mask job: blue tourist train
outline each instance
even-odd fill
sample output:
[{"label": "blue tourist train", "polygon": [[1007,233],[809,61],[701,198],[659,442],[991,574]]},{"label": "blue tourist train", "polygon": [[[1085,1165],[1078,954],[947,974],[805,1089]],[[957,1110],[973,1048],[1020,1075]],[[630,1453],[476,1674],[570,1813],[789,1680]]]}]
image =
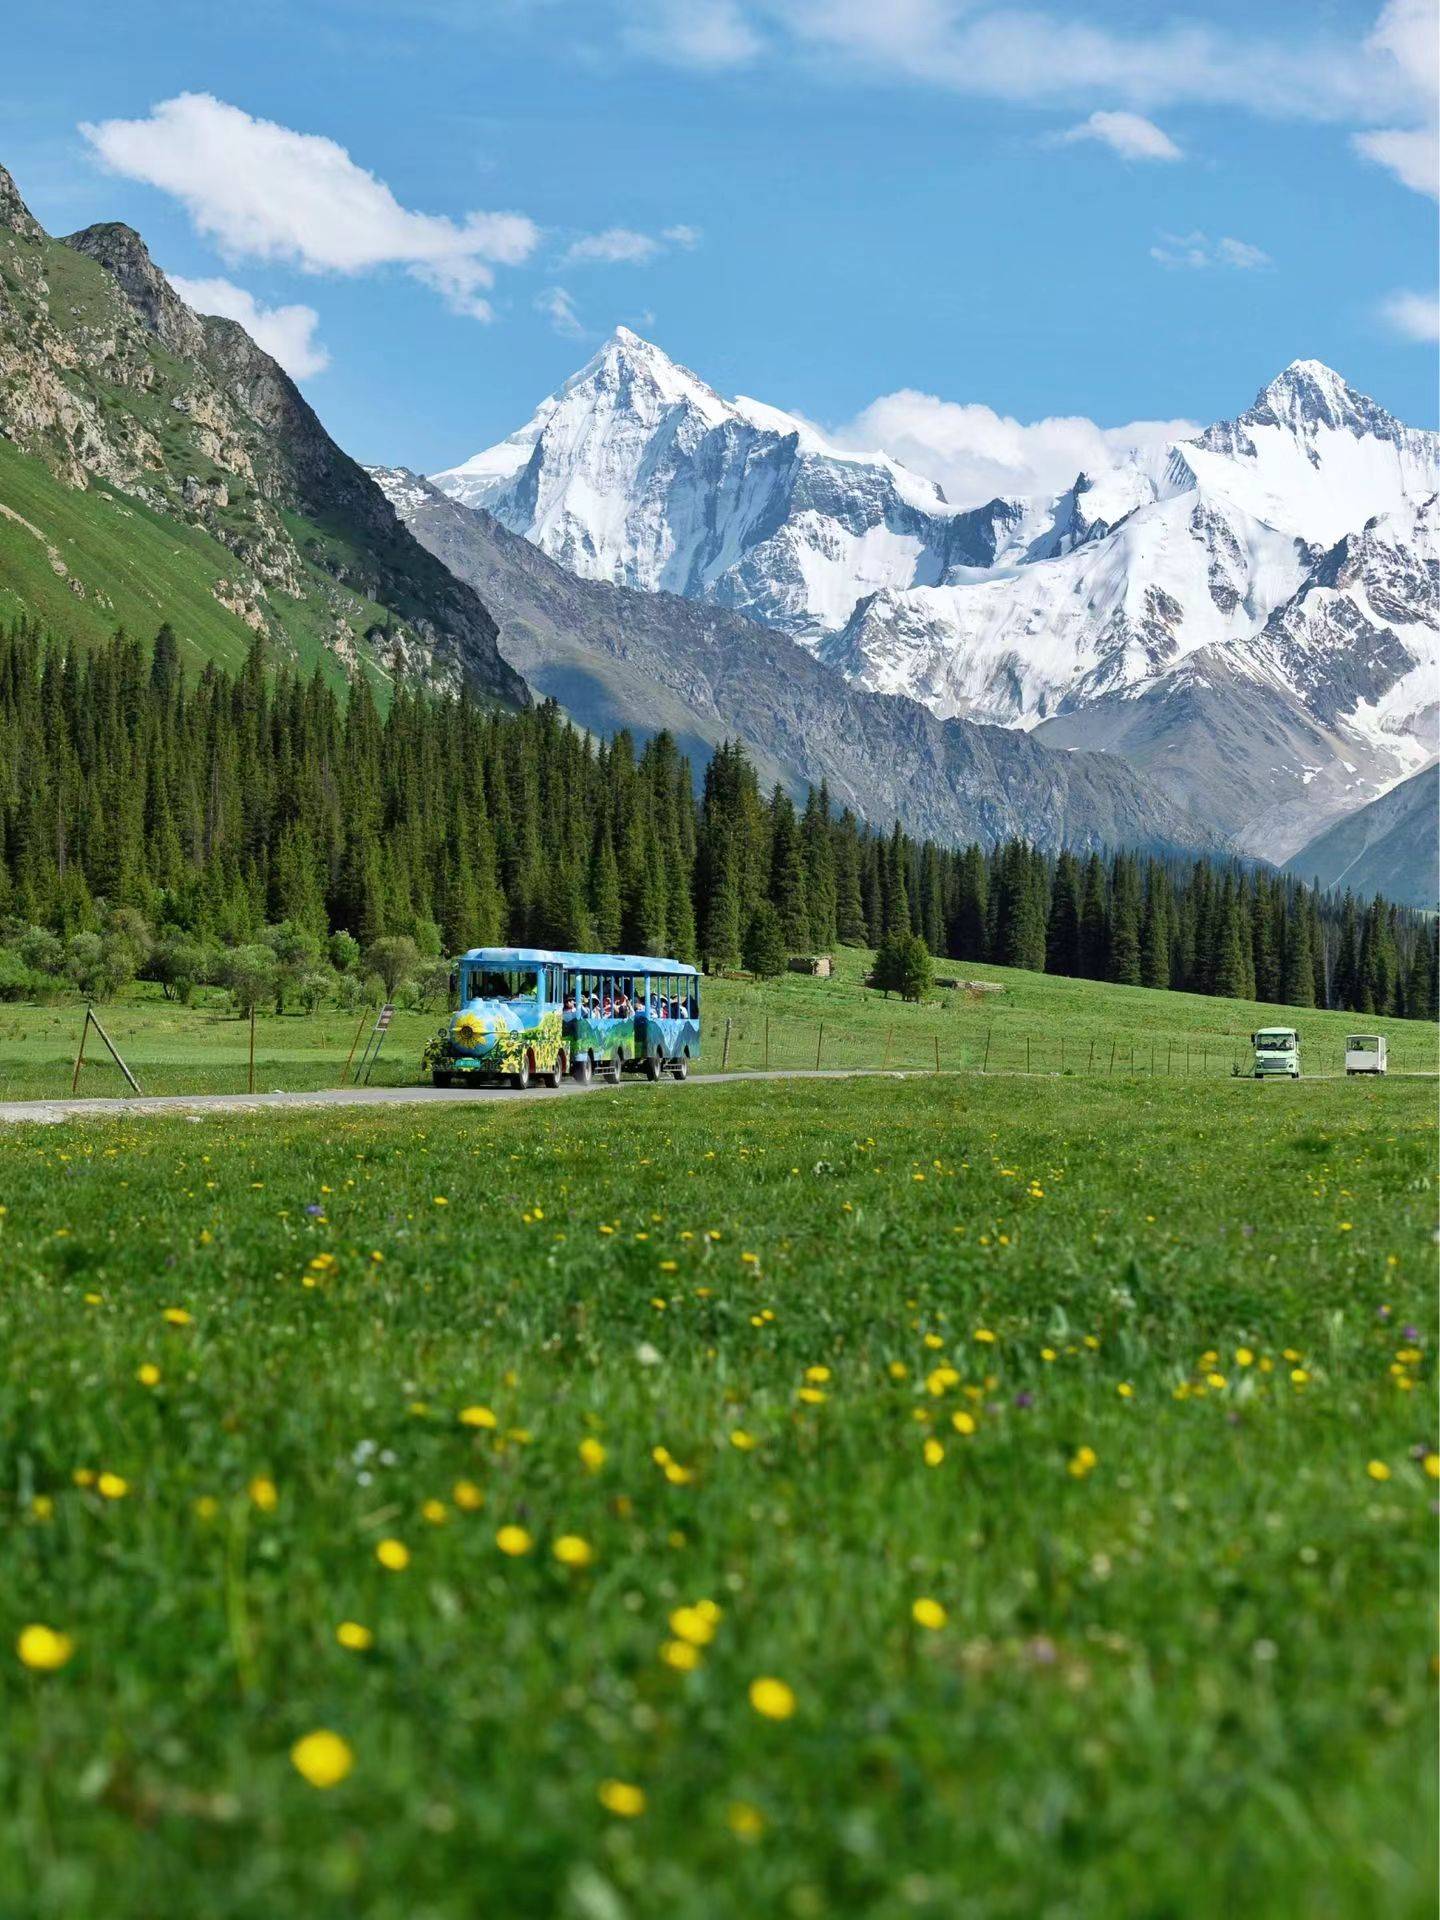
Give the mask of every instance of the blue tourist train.
[{"label": "blue tourist train", "polygon": [[597,1075],[618,1083],[623,1073],[641,1074],[653,1081],[668,1073],[683,1081],[700,1052],[700,975],[695,967],[673,959],[650,956],[571,952],[525,947],[492,947],[467,950],[456,963],[457,1010],[426,1048],[425,1063],[436,1086],[502,1082],[524,1089],[533,1079],[557,1088],[565,1075],[584,1085]]}]

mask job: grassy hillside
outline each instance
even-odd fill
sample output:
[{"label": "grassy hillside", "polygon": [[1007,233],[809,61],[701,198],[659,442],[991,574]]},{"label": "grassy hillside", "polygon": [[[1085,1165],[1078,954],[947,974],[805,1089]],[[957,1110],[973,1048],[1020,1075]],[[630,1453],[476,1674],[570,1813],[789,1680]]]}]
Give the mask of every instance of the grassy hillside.
[{"label": "grassy hillside", "polygon": [[210,658],[233,669],[242,662],[253,635],[243,622],[215,599],[213,588],[233,571],[233,556],[202,529],[161,515],[99,483],[83,491],[64,486],[41,461],[0,438],[0,621],[23,616],[36,620],[59,641],[87,644],[107,639],[119,626],[147,640],[167,618],[179,637],[192,666]]},{"label": "grassy hillside", "polygon": [[[943,1069],[1126,1078],[1230,1078],[1232,1064],[1249,1064],[1248,1034],[1257,1026],[1291,1020],[1300,1030],[1306,1073],[1317,1076],[1341,1070],[1344,1034],[1367,1023],[1349,1015],[1267,1006],[1045,976],[1004,968],[954,965],[957,977],[1000,984],[1002,993],[982,995],[941,990],[926,1004],[910,1005],[863,988],[870,956],[842,949],[830,982],[789,975],[767,983],[719,979],[705,982],[702,1071],[815,1066],[818,1046],[821,1065],[935,1069],[937,1049]],[[192,1009],[165,1003],[154,989],[140,987],[99,1013],[148,1093],[242,1092],[248,1084],[248,1026],[229,1013],[220,994],[204,994]],[[0,1005],[0,1099],[68,1094],[83,1012],[75,1003],[41,1007]],[[257,1024],[256,1088],[290,1090],[337,1085],[361,1017],[331,1010],[313,1015],[261,1016]],[[421,1049],[444,1016],[399,1012],[388,1036],[372,1083],[390,1085],[418,1082]],[[1427,1022],[1384,1021],[1392,1072],[1435,1072],[1440,1061],[1436,1030]],[[125,1092],[120,1076],[92,1040],[81,1090],[95,1095]],[[723,1059],[726,1019],[732,1032],[728,1063]]]},{"label": "grassy hillside", "polygon": [[418,680],[524,705],[529,695],[494,649],[494,623],[479,601],[410,537],[366,474],[333,443],[284,371],[233,322],[195,314],[181,302],[132,229],[111,223],[60,240],[45,235],[0,167],[0,617],[22,611],[64,638],[85,643],[125,624],[147,639],[167,617],[196,656],[233,662],[260,630],[277,656],[341,682],[361,672],[384,683],[397,651]]},{"label": "grassy hillside", "polygon": [[979,1078],[677,1087],[481,1109],[89,1125],[0,1135],[7,1283],[0,1295],[0,1424],[9,1464],[1,1497],[0,1911],[138,1919],[156,1911],[263,1920],[278,1914],[658,1920],[1166,1915],[1417,1916],[1435,1911],[1433,1091],[1414,1082],[1286,1088]]}]

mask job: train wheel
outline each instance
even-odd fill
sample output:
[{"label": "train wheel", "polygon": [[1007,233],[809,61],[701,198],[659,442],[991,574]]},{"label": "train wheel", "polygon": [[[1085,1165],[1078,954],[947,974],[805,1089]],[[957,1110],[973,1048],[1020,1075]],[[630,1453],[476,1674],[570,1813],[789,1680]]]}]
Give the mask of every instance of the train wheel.
[{"label": "train wheel", "polygon": [[586,1053],[576,1057],[571,1066],[571,1077],[576,1084],[583,1087],[591,1083],[593,1072],[593,1055]]},{"label": "train wheel", "polygon": [[645,1055],[644,1070],[646,1079],[653,1083],[660,1079],[663,1068],[663,1060],[659,1053]]},{"label": "train wheel", "polygon": [[672,1070],[674,1079],[678,1082],[683,1082],[688,1077],[689,1067],[689,1060],[684,1058],[675,1060]]},{"label": "train wheel", "polygon": [[530,1065],[528,1054],[523,1061],[518,1071],[511,1076],[511,1085],[515,1090],[524,1091],[528,1089],[530,1082]]}]

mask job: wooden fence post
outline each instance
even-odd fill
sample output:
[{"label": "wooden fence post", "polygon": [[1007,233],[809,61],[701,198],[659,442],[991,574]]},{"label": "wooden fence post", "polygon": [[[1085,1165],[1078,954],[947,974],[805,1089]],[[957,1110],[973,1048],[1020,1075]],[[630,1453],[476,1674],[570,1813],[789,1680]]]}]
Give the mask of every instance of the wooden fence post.
[{"label": "wooden fence post", "polygon": [[87,1003],[80,1041],[72,1077],[72,1096],[77,1092],[79,1075],[84,1059],[85,1046],[91,1020],[91,1010]]},{"label": "wooden fence post", "polygon": [[88,1018],[136,1095],[143,1095],[143,1091],[92,1009],[87,1008]]},{"label": "wooden fence post", "polygon": [[768,1012],[765,1016],[764,1029],[764,1069],[768,1072],[770,1065],[770,1020]]},{"label": "wooden fence post", "polygon": [[822,1020],[818,1027],[815,1064],[817,1072],[821,1064],[821,1053],[823,1044],[824,1026]]},{"label": "wooden fence post", "polygon": [[732,1021],[727,1015],[723,1040],[721,1069],[722,1073],[727,1070],[730,1050]]},{"label": "wooden fence post", "polygon": [[1031,1070],[1031,1041],[1028,1032],[1025,1041],[1025,1071],[1028,1076]]},{"label": "wooden fence post", "polygon": [[255,1088],[255,1054],[256,1010],[253,1004],[250,1010],[249,1031],[248,1077],[248,1092],[253,1095]]},{"label": "wooden fence post", "polygon": [[347,1083],[352,1063],[368,1018],[368,1008],[362,1015],[343,1071],[340,1084],[342,1088]]},{"label": "wooden fence post", "polygon": [[981,1069],[982,1073],[988,1070],[988,1059],[990,1048],[993,1029],[987,1028],[984,1053]]},{"label": "wooden fence post", "polygon": [[1089,1059],[1087,1071],[1093,1072],[1094,1064],[1095,1041],[1092,1035],[1089,1050]]},{"label": "wooden fence post", "polygon": [[1112,1036],[1112,1047],[1108,1071],[1109,1077],[1113,1077],[1116,1053],[1118,1045],[1118,1036]]},{"label": "wooden fence post", "polygon": [[937,1074],[941,1071],[940,1054],[940,1044],[938,1032],[934,1034],[935,1070]]}]

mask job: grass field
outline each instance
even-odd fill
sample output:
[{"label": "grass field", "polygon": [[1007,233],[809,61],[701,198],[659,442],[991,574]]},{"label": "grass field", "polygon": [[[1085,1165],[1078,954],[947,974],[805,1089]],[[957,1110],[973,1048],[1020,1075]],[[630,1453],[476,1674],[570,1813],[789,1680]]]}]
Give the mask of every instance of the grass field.
[{"label": "grass field", "polygon": [[553,1104],[73,1125],[0,1137],[0,1451],[0,1913],[68,1920],[155,1915],[741,1920],[764,1916],[1425,1915],[1434,1905],[1434,1093],[1421,1082],[1283,1084],[977,1078],[626,1088]]},{"label": "grass field", "polygon": [[[870,956],[842,949],[831,981],[788,974],[772,982],[713,979],[704,986],[704,1070],[801,1067],[828,1066],[970,1069],[1125,1078],[1225,1078],[1251,1059],[1247,1036],[1259,1025],[1292,1020],[1300,1030],[1307,1074],[1339,1072],[1346,1032],[1369,1023],[1355,1016],[1113,986],[994,967],[940,962],[940,973],[1000,984],[998,995],[940,990],[931,1001],[913,1006],[862,987]],[[147,1093],[245,1092],[248,1084],[248,1025],[230,1014],[217,993],[190,1010],[162,1001],[157,990],[142,987],[99,1014]],[[83,1012],[76,1003],[41,1007],[0,1005],[0,1100],[68,1095]],[[338,1085],[361,1017],[329,1010],[312,1015],[261,1016],[257,1024],[256,1090],[297,1090]],[[422,1047],[444,1017],[439,1013],[397,1013],[371,1081],[377,1086],[417,1082]],[[1380,1021],[1389,1038],[1391,1071],[1435,1073],[1438,1033],[1428,1021]],[[79,1090],[84,1094],[123,1094],[125,1082],[92,1038]]]}]

